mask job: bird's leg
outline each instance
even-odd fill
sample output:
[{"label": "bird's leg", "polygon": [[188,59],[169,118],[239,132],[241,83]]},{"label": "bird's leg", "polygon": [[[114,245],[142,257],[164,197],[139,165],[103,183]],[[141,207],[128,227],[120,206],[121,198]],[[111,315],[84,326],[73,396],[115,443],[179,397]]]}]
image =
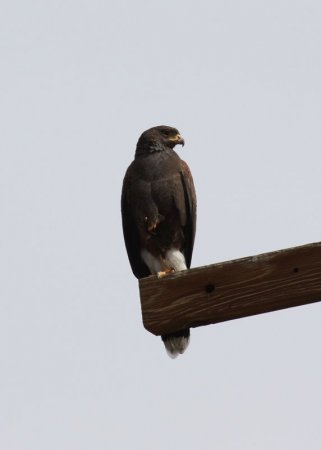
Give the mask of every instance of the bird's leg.
[{"label": "bird's leg", "polygon": [[161,262],[162,260],[163,269],[158,272],[157,271],[157,276],[159,279],[164,277],[174,272],[175,272],[175,270],[174,268],[169,266],[164,257],[165,256],[160,256]]}]

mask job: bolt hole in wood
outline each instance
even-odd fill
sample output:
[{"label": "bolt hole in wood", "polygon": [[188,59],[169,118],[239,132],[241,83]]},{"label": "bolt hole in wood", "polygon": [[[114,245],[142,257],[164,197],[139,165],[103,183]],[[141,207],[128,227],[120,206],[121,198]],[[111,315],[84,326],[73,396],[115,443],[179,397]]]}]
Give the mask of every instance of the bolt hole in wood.
[{"label": "bolt hole in wood", "polygon": [[299,268],[297,267],[296,266],[293,270],[294,274],[295,273],[299,272]]},{"label": "bolt hole in wood", "polygon": [[210,283],[206,285],[205,288],[206,293],[210,294],[210,293],[214,292],[215,288],[215,285],[211,283]]}]

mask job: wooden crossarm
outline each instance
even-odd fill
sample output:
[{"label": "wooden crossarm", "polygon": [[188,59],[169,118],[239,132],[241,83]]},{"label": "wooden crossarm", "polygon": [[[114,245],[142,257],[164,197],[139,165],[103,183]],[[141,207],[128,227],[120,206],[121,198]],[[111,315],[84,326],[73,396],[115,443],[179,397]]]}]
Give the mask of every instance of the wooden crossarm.
[{"label": "wooden crossarm", "polygon": [[172,274],[160,279],[152,276],[139,280],[143,322],[146,329],[156,335],[172,332],[185,328],[207,325],[320,301],[321,297],[321,242],[221,263],[196,268]]}]

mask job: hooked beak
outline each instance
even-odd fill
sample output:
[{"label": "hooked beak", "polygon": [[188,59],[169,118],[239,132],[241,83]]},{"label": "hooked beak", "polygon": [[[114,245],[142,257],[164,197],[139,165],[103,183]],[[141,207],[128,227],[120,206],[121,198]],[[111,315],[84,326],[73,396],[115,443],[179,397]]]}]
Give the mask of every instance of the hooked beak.
[{"label": "hooked beak", "polygon": [[185,141],[184,140],[180,134],[178,134],[172,138],[169,138],[169,140],[173,142],[174,143],[176,144],[174,145],[180,145],[184,146],[185,145]]}]

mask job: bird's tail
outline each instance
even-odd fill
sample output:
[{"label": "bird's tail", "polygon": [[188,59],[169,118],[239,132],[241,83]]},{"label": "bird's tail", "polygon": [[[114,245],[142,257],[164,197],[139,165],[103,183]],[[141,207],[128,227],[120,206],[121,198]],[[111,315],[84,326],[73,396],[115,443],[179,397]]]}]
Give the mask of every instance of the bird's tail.
[{"label": "bird's tail", "polygon": [[164,343],[166,350],[168,354],[171,358],[176,358],[180,354],[184,353],[188,346],[190,338],[190,329],[185,329],[180,331],[173,333],[162,335],[162,339]]}]

